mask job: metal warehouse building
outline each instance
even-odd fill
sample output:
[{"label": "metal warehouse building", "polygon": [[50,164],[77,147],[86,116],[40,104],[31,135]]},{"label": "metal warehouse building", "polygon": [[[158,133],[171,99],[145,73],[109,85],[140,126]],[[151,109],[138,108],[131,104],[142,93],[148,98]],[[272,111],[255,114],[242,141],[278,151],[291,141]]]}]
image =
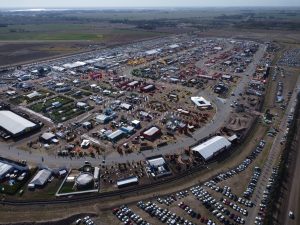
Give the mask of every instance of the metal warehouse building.
[{"label": "metal warehouse building", "polygon": [[117,181],[117,187],[120,188],[129,186],[138,184],[139,180],[137,176],[133,176],[123,179],[121,179]]},{"label": "metal warehouse building", "polygon": [[206,161],[212,158],[221,152],[227,149],[231,146],[231,142],[228,141],[228,139],[222,136],[216,136],[199,145],[194,147],[191,149],[192,151],[197,153]]},{"label": "metal warehouse building", "polygon": [[8,133],[13,137],[17,137],[29,132],[39,127],[40,126],[30,121],[11,111],[7,110],[3,110],[1,111],[0,112],[0,128],[7,132]]},{"label": "metal warehouse building", "polygon": [[143,135],[147,140],[152,141],[153,141],[161,134],[161,130],[159,128],[155,127],[151,127],[151,128],[143,132]]},{"label": "metal warehouse building", "polygon": [[7,173],[13,169],[13,166],[10,165],[2,162],[0,162],[0,180],[3,179],[3,178]]},{"label": "metal warehouse building", "polygon": [[37,187],[43,187],[51,176],[52,174],[52,172],[46,169],[43,169],[39,171],[30,182],[28,185],[28,188],[33,188],[33,189]]}]

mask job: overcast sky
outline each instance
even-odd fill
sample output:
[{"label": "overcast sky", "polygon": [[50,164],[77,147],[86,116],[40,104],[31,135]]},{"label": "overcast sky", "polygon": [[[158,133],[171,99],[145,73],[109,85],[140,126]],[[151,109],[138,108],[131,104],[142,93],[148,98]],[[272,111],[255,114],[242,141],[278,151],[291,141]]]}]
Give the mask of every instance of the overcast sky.
[{"label": "overcast sky", "polygon": [[216,6],[288,6],[300,6],[300,0],[248,0],[250,1],[242,0],[0,0],[0,8],[39,8],[56,7],[63,8],[86,7],[84,8],[93,7],[186,7],[195,6],[199,7]]}]

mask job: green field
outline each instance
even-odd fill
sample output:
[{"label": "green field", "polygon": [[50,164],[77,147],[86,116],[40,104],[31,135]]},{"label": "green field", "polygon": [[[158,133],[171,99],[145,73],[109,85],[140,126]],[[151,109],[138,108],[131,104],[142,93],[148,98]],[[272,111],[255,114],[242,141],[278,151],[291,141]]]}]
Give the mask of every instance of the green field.
[{"label": "green field", "polygon": [[85,25],[63,24],[58,25],[54,24],[34,25],[10,25],[7,27],[0,27],[0,40],[89,40],[98,41],[103,39],[104,35],[95,31],[90,27]]},{"label": "green field", "polygon": [[[66,105],[62,105],[64,106],[55,109],[47,113],[52,120],[56,122],[63,122],[73,118],[82,114],[87,111],[83,110],[85,109],[76,108],[73,104],[68,104]],[[90,106],[88,110],[93,109]]]},{"label": "green field", "polygon": [[45,24],[35,25],[28,24],[24,25],[9,25],[6,27],[0,27],[0,40],[13,40],[18,41],[27,40],[58,41],[62,40],[69,41],[81,41],[85,40],[96,41],[110,40],[111,38],[115,39],[123,36],[127,38],[134,38],[132,39],[141,38],[145,38],[160,35],[156,32],[146,31],[141,30],[116,28],[112,27],[105,29],[99,25],[91,24]]},{"label": "green field", "polygon": [[31,109],[37,112],[41,112],[44,111],[52,105],[52,103],[56,102],[60,102],[63,105],[73,102],[75,102],[71,99],[67,98],[63,96],[58,96],[47,100],[44,104],[44,102],[39,102],[35,104],[30,107]]},{"label": "green field", "polygon": [[19,95],[15,97],[10,98],[9,101],[12,103],[17,105],[22,103],[29,104],[33,102],[37,101],[46,97],[48,97],[52,95],[53,95],[53,93],[48,91],[42,90],[37,91],[41,94],[40,96],[36,96],[36,97],[29,99],[31,98],[29,98],[25,95]]},{"label": "green field", "polygon": [[70,96],[77,99],[81,99],[88,96],[92,95],[92,93],[87,91],[80,91],[79,93],[75,93],[77,92],[73,90],[74,91],[67,92],[66,95]]}]

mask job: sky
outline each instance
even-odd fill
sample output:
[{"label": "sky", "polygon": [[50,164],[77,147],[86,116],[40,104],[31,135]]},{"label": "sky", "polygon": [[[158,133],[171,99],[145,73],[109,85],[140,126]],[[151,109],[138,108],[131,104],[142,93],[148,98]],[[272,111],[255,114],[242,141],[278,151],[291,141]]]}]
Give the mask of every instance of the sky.
[{"label": "sky", "polygon": [[239,6],[237,7],[250,6],[271,6],[269,7],[284,6],[288,7],[295,6],[300,6],[300,0],[251,0],[247,1],[243,0],[0,0],[0,8],[71,8],[82,7],[86,8],[95,7],[101,8],[102,7],[224,7]]}]

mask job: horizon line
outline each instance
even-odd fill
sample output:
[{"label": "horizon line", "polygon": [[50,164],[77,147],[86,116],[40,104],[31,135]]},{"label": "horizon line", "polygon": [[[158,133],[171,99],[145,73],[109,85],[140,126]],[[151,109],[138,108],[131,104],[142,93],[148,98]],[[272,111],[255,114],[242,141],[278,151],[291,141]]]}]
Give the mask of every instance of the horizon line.
[{"label": "horizon line", "polygon": [[271,6],[241,6],[194,6],[189,6],[139,6],[130,6],[132,7],[124,6],[96,6],[82,7],[78,6],[72,7],[63,7],[58,6],[56,7],[54,6],[48,7],[2,7],[0,5],[0,10],[41,10],[41,11],[45,10],[49,10],[49,9],[54,11],[57,10],[66,10],[64,11],[71,10],[91,10],[112,9],[191,9],[212,8],[287,8],[300,9],[300,5],[294,6],[279,5]]}]

